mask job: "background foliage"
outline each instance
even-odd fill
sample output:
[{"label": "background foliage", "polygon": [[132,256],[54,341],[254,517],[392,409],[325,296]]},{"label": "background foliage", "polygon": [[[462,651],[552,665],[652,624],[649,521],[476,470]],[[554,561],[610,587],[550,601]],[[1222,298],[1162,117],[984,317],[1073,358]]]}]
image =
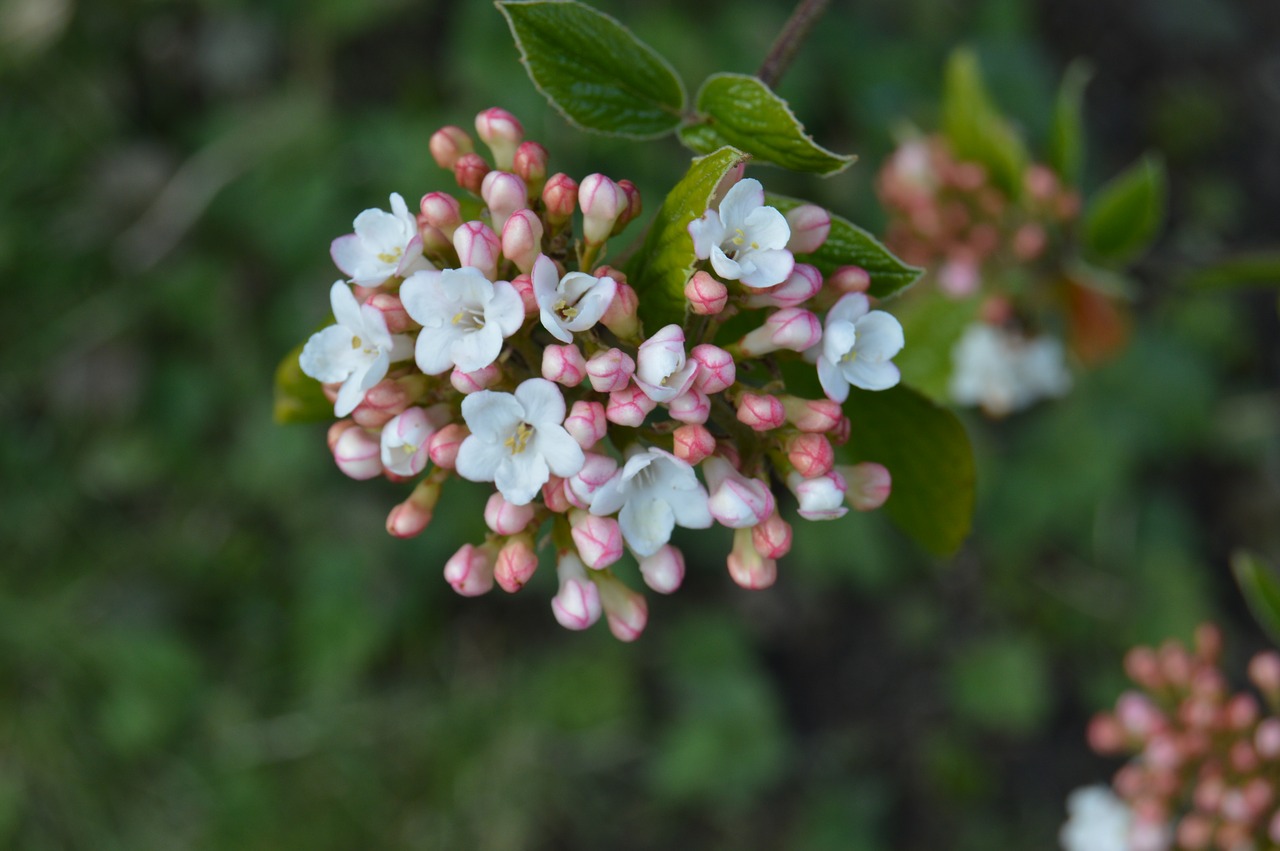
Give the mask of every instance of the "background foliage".
[{"label": "background foliage", "polygon": [[[1172,216],[1155,252],[1139,267],[1138,332],[1122,359],[1086,377],[1068,399],[1000,423],[966,421],[979,450],[978,532],[955,560],[936,562],[875,516],[805,526],[772,591],[742,592],[723,575],[728,539],[690,539],[690,580],[676,597],[656,601],[648,634],[634,646],[556,628],[541,591],[460,601],[438,575],[448,552],[481,529],[477,494],[456,490],[427,536],[405,544],[380,532],[397,487],[356,486],[332,467],[320,427],[276,428],[270,418],[272,368],[325,315],[329,239],[394,189],[410,196],[448,185],[425,151],[430,131],[496,104],[516,112],[562,170],[633,178],[653,209],[688,155],[673,138],[643,144],[581,135],[550,110],[525,77],[501,16],[486,3],[5,0],[0,3],[0,471],[0,845],[21,849],[612,848],[974,849],[1051,847],[1066,791],[1111,770],[1083,747],[1083,720],[1120,688],[1119,655],[1129,643],[1183,635],[1202,617],[1223,619],[1238,660],[1262,641],[1229,579],[1228,552],[1237,544],[1280,555],[1277,326],[1274,294],[1188,287],[1192,271],[1244,250],[1275,245],[1280,196],[1280,23],[1267,0],[871,2],[834,5],[779,88],[819,143],[862,160],[830,180],[760,171],[772,191],[815,199],[872,229],[880,224],[871,179],[905,121],[934,129],[944,56],[961,41],[975,46],[997,101],[1044,151],[1058,76],[1072,57],[1089,56],[1096,71],[1085,98],[1090,188],[1154,147],[1169,164]],[[674,63],[685,80],[754,69],[788,10],[778,3],[599,0]]]}]

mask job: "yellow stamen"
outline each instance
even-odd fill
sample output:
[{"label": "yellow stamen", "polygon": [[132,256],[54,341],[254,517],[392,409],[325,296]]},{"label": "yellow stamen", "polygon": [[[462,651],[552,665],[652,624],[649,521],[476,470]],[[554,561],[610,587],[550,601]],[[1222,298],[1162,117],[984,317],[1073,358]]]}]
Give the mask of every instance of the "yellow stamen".
[{"label": "yellow stamen", "polygon": [[377,259],[384,263],[393,263],[399,260],[403,253],[403,247],[398,247],[392,252],[382,252],[377,255]]},{"label": "yellow stamen", "polygon": [[843,363],[852,363],[857,359],[858,353],[855,349],[852,349],[842,356],[841,361]]},{"label": "yellow stamen", "polygon": [[736,234],[731,240],[734,245],[741,246],[745,241],[745,233],[741,227],[734,230]]},{"label": "yellow stamen", "polygon": [[570,306],[563,298],[556,302],[553,309],[561,318],[567,321],[574,319],[579,313],[576,307]]},{"label": "yellow stamen", "polygon": [[358,336],[353,336],[352,342],[352,346],[353,350],[360,349],[362,345],[362,339]]},{"label": "yellow stamen", "polygon": [[516,431],[505,441],[503,445],[511,450],[511,455],[517,455],[525,451],[528,443],[534,432],[534,428],[527,423],[521,422],[517,427]]},{"label": "yellow stamen", "polygon": [[452,317],[452,324],[455,325],[459,324],[462,320],[464,316],[465,311],[460,311]]}]

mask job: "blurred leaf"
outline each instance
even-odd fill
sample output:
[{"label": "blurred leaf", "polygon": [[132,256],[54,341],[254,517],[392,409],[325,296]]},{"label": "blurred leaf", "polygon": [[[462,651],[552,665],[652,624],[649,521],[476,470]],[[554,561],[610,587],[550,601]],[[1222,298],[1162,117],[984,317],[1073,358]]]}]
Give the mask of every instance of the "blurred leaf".
[{"label": "blurred leaf", "polygon": [[1088,63],[1082,60],[1075,60],[1066,70],[1056,98],[1049,141],[1048,162],[1066,185],[1071,186],[1078,184],[1084,158],[1085,139],[1083,126],[1082,109],[1084,91],[1092,75],[1092,70]]},{"label": "blurred leaf", "polygon": [[666,324],[682,322],[686,311],[684,289],[696,262],[692,239],[687,231],[689,223],[703,215],[711,204],[716,189],[729,171],[747,160],[748,154],[731,147],[724,147],[714,153],[695,159],[686,175],[671,189],[651,225],[643,246],[633,259],[630,277],[640,297],[640,317],[651,333]]},{"label": "blurred leaf", "polygon": [[1050,705],[1050,687],[1047,661],[1037,643],[1028,635],[986,638],[961,648],[951,670],[951,700],[959,715],[989,730],[1026,734],[1034,731],[1044,720]]},{"label": "blurred leaf", "polygon": [[680,127],[679,136],[684,144],[698,153],[708,153],[726,145],[737,147],[760,161],[796,171],[816,173],[827,176],[841,172],[857,159],[853,156],[836,154],[820,146],[807,134],[787,103],[758,78],[741,74],[722,73],[713,75],[704,82],[696,97],[696,106],[701,121]]},{"label": "blurred leaf", "polygon": [[333,405],[325,396],[320,383],[302,372],[299,358],[305,343],[292,349],[276,367],[273,417],[278,424],[293,424],[328,420],[333,418]]},{"label": "blurred leaf", "polygon": [[[831,229],[826,242],[814,253],[796,255],[797,261],[812,264],[827,276],[840,266],[855,265],[867,271],[871,279],[869,294],[883,300],[896,295],[912,285],[924,274],[924,270],[904,263],[870,233],[831,212]],[[769,194],[766,202],[784,213],[807,202],[797,199]]]},{"label": "blurred leaf", "polygon": [[566,119],[582,129],[637,138],[651,138],[668,134],[680,124],[685,103],[684,86],[668,62],[614,18],[573,0],[531,0],[527,2],[499,2],[495,4],[506,17],[523,62],[535,86]]},{"label": "blurred leaf", "polygon": [[1241,550],[1234,553],[1231,560],[1231,567],[1243,595],[1255,619],[1274,640],[1280,643],[1280,580],[1271,566],[1265,563],[1256,554]]},{"label": "blurred leaf", "polygon": [[[907,299],[895,306],[895,313],[903,326],[908,344],[894,360],[901,371],[904,382],[938,402],[945,403],[949,396],[949,381],[953,368],[952,351],[966,329],[976,320],[983,300],[979,295],[962,300],[940,297]],[[927,340],[927,344],[916,343]]]},{"label": "blurred leaf", "polygon": [[1190,288],[1211,290],[1259,287],[1280,287],[1280,251],[1259,251],[1227,259],[1193,272],[1186,281]]},{"label": "blurred leaf", "polygon": [[1002,116],[993,104],[983,82],[976,53],[967,49],[958,49],[951,54],[945,73],[942,113],[943,131],[959,160],[979,163],[987,168],[994,184],[1016,199],[1021,193],[1023,174],[1028,157],[1023,141],[1010,122]]},{"label": "blurred leaf", "polygon": [[1121,266],[1133,261],[1146,250],[1157,235],[1164,216],[1166,189],[1166,176],[1162,160],[1157,155],[1148,155],[1104,186],[1092,200],[1084,217],[1083,238],[1088,253],[1098,260],[1111,265]]},{"label": "blurred leaf", "polygon": [[973,455],[967,434],[955,415],[907,386],[900,385],[887,391],[871,392],[854,388],[844,408],[852,423],[850,438],[844,449],[845,456],[854,462],[871,461],[885,465],[892,477],[892,490],[884,509],[896,525],[936,555],[954,554],[970,531],[974,506],[975,470]]}]

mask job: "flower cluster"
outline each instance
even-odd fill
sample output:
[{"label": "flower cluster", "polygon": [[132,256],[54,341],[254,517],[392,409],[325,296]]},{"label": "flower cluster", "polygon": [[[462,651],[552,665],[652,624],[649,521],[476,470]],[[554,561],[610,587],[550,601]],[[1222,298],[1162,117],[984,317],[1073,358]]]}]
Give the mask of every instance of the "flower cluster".
[{"label": "flower cluster", "polygon": [[[412,492],[387,518],[389,533],[410,538],[427,528],[449,475],[495,486],[485,508],[486,540],[463,546],[444,566],[445,579],[463,596],[521,589],[537,568],[540,541],[554,545],[559,589],[551,602],[555,618],[567,628],[584,629],[604,615],[617,638],[634,640],[647,624],[647,601],[614,572],[627,549],[637,559],[642,580],[656,593],[672,593],[684,579],[685,557],[670,542],[674,526],[701,529],[716,523],[736,530],[727,568],[735,582],[750,589],[769,586],[793,533],[780,511],[774,487],[790,489],[802,518],[819,521],[878,507],[889,496],[889,473],[877,464],[837,465],[834,447],[848,439],[850,424],[841,407],[851,388],[887,389],[899,381],[892,359],[904,345],[902,328],[890,314],[872,308],[866,271],[846,266],[827,278],[794,256],[822,246],[830,215],[808,204],[784,214],[767,204],[760,182],[735,175],[716,204],[688,226],[688,250],[700,263],[685,287],[687,323],[644,329],[638,315],[640,295],[622,271],[602,264],[609,243],[641,212],[641,198],[632,183],[595,173],[580,180],[548,172],[548,154],[508,112],[490,108],[476,118],[476,132],[493,156],[486,162],[462,128],[444,127],[430,138],[431,154],[482,207],[440,191],[423,195],[416,215],[393,193],[390,212],[371,208],[355,218],[353,233],[335,239],[330,253],[344,276],[329,292],[336,323],[311,337],[300,356],[302,372],[322,382],[339,419],[328,435],[339,468],[352,478],[416,482]],[[815,373],[826,398],[803,398],[786,393],[780,362],[788,358]],[[810,309],[827,306],[825,320]]]},{"label": "flower cluster", "polygon": [[1280,847],[1280,654],[1270,651],[1255,655],[1247,670],[1263,701],[1248,692],[1231,694],[1218,662],[1222,640],[1216,628],[1205,624],[1197,630],[1194,652],[1170,641],[1158,648],[1137,647],[1126,656],[1125,669],[1138,688],[1121,694],[1113,712],[1098,714],[1087,731],[1091,746],[1101,754],[1132,756],[1113,778],[1114,794],[1098,789],[1078,792],[1069,803],[1070,817],[1060,836],[1066,851],[1095,851],[1113,848],[1125,851],[1163,851],[1170,848],[1239,851]]}]

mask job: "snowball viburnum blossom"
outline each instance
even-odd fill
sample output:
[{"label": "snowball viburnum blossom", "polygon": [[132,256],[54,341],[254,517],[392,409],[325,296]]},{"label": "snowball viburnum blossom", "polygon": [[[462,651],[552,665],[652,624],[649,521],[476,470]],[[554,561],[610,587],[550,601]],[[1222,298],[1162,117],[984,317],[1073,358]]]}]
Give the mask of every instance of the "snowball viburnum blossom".
[{"label": "snowball viburnum blossom", "polygon": [[468,395],[462,402],[462,415],[471,434],[462,442],[456,461],[456,471],[462,478],[478,482],[492,481],[505,499],[514,505],[525,505],[531,502],[552,474],[565,478],[580,472],[586,459],[582,449],[563,427],[566,411],[565,401],[558,386],[546,379],[532,378],[520,383],[514,394],[484,390]]},{"label": "snowball viburnum blossom", "polygon": [[782,213],[764,204],[765,196],[762,185],[755,179],[743,179],[727,192],[718,210],[707,210],[702,217],[691,222],[688,229],[694,243],[695,255],[700,259],[709,259],[714,270],[722,278],[741,281],[746,286],[758,288],[769,287],[783,282],[790,274],[794,265],[794,256],[786,248],[790,235],[790,227]]},{"label": "snowball viburnum blossom", "polygon": [[894,316],[882,311],[869,309],[869,300],[863,293],[849,293],[842,297],[827,314],[822,340],[818,348],[817,366],[820,383],[827,396],[835,402],[845,402],[851,385],[867,390],[885,390],[897,385],[900,379],[899,369],[890,361],[905,346],[902,326]]},{"label": "snowball viburnum blossom", "polygon": [[523,304],[517,290],[507,281],[492,282],[478,269],[470,266],[459,269],[434,270],[417,272],[405,281],[399,292],[407,314],[424,327],[416,343],[415,358],[418,365],[427,375],[437,375],[457,367],[461,372],[474,372],[492,364],[501,352],[503,340],[518,331],[524,320]]},{"label": "snowball viburnum blossom", "polygon": [[374,286],[393,276],[407,276],[416,271],[434,268],[422,253],[422,239],[419,233],[415,216],[409,210],[401,195],[393,192],[390,197],[391,213],[373,207],[360,213],[353,222],[354,232],[334,239],[330,251],[332,259],[341,271],[348,275],[351,282],[366,286]]},{"label": "snowball viburnum blossom", "polygon": [[1069,817],[1059,832],[1059,840],[1063,851],[1130,851],[1129,835],[1133,820],[1133,814],[1130,808],[1105,786],[1098,785],[1077,789],[1068,797],[1067,806]]},{"label": "snowball viburnum blossom", "polygon": [[543,327],[557,339],[564,343],[571,343],[574,332],[586,331],[596,325],[605,314],[617,291],[617,282],[611,277],[596,277],[583,272],[571,272],[561,278],[553,260],[540,254],[534,262],[532,272],[532,284]]},{"label": "snowball viburnum blossom", "polygon": [[391,362],[407,359],[413,352],[413,340],[405,335],[390,335],[383,314],[372,306],[359,304],[346,283],[337,280],[331,288],[331,306],[337,323],[313,334],[304,347],[299,359],[302,372],[323,383],[343,382],[335,403],[335,416],[342,417],[348,415],[359,405],[367,391],[383,379]]},{"label": "snowball viburnum blossom", "polygon": [[709,528],[712,524],[707,491],[698,481],[693,467],[664,450],[652,447],[633,452],[619,472],[593,493],[590,511],[597,515],[609,515],[616,512],[624,539],[633,552],[641,557],[652,556],[669,541],[675,525],[698,529]]}]

